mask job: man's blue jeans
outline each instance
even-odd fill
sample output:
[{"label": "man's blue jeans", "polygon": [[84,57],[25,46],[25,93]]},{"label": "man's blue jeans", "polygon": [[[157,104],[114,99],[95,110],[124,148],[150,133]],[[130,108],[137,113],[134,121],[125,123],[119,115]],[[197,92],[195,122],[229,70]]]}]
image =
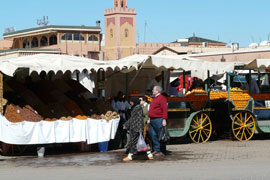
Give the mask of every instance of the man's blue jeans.
[{"label": "man's blue jeans", "polygon": [[164,119],[160,118],[154,118],[156,119],[151,119],[150,122],[149,128],[149,132],[153,145],[153,150],[158,153],[159,152],[161,152],[166,155],[166,144],[163,144],[159,142],[159,137],[162,127],[162,120]]}]

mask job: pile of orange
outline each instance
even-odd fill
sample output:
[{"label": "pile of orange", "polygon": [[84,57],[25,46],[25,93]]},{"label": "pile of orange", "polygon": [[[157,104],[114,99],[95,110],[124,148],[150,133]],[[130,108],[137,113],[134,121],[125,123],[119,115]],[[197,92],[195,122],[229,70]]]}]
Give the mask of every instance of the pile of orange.
[{"label": "pile of orange", "polygon": [[210,100],[223,100],[227,99],[227,97],[228,93],[226,92],[215,92],[211,91],[210,94]]},{"label": "pile of orange", "polygon": [[[234,104],[237,109],[244,109],[246,106],[250,97],[248,92],[240,91],[231,91],[230,94],[230,100],[233,101]],[[228,92],[210,92],[210,100],[228,100]]]},{"label": "pile of orange", "polygon": [[153,100],[153,98],[147,95],[144,96],[146,97],[148,102],[152,102]]}]

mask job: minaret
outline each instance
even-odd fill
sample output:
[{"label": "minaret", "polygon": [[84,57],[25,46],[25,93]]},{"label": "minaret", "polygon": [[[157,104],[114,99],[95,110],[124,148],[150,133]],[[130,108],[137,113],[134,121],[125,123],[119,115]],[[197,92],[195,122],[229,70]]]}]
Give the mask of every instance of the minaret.
[{"label": "minaret", "polygon": [[127,0],[114,0],[114,8],[105,10],[105,60],[119,59],[135,54],[136,50],[136,9],[129,9],[127,6]]}]

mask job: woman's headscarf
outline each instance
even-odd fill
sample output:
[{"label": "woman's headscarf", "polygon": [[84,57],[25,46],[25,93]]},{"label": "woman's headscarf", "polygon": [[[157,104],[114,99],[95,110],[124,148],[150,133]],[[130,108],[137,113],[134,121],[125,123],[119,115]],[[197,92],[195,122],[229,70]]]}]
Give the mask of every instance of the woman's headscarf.
[{"label": "woman's headscarf", "polygon": [[133,107],[134,107],[139,104],[140,104],[140,101],[138,97],[133,97],[129,100],[134,103]]}]

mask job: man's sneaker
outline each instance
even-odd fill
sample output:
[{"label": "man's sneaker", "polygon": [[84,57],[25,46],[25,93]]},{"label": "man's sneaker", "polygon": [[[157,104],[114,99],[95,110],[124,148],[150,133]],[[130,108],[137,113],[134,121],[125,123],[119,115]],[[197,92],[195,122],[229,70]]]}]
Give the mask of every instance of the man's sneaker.
[{"label": "man's sneaker", "polygon": [[127,162],[132,161],[132,158],[131,160],[128,156],[124,158],[123,161]]}]

